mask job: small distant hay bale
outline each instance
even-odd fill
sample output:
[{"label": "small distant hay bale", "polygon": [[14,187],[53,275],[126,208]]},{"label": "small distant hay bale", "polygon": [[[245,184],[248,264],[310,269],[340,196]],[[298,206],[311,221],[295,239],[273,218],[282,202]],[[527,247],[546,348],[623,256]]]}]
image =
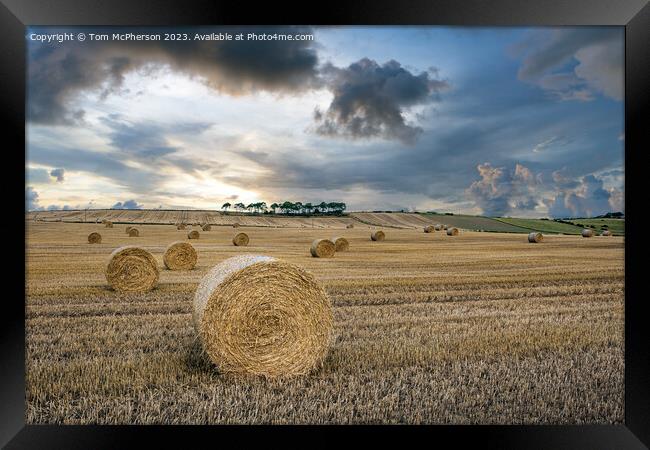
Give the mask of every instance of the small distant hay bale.
[{"label": "small distant hay bale", "polygon": [[424,232],[427,233],[433,233],[435,231],[435,227],[433,225],[429,225],[424,227]]},{"label": "small distant hay bale", "polygon": [[105,221],[105,223],[104,223],[106,228],[113,228],[113,223],[110,221]]},{"label": "small distant hay bale", "polygon": [[332,237],[334,238],[330,239],[335,245],[335,251],[338,252],[348,251],[349,249],[349,243],[347,239],[342,237]]},{"label": "small distant hay bale", "polygon": [[336,246],[331,240],[327,239],[317,239],[312,242],[310,248],[310,252],[313,257],[326,258],[333,257],[336,251]]},{"label": "small distant hay bale", "polygon": [[602,231],[601,236],[612,236],[612,235],[611,231],[607,230],[603,230],[605,231]]},{"label": "small distant hay bale", "polygon": [[321,365],[326,356],[332,340],[333,319],[331,303],[324,290],[310,273],[295,265],[266,256],[256,255],[242,255],[225,260],[211,269],[200,282],[194,298],[192,319],[203,348],[209,358],[217,367],[220,373],[257,375],[269,378],[305,375]]},{"label": "small distant hay bale", "polygon": [[239,223],[235,223],[231,226],[234,228],[239,228],[240,226],[240,224]]},{"label": "small distant hay bale", "polygon": [[538,243],[543,241],[543,237],[542,233],[538,232],[532,232],[528,234],[528,242],[531,243]]},{"label": "small distant hay bale", "polygon": [[443,230],[448,230],[449,226],[447,225],[443,225],[442,228],[443,226]]},{"label": "small distant hay bale", "polygon": [[457,228],[453,227],[447,229],[447,235],[450,236],[458,236],[459,232],[459,231]]},{"label": "small distant hay bale", "polygon": [[202,230],[205,231],[211,231],[211,225],[209,224],[205,224],[203,225],[202,226]]},{"label": "small distant hay bale", "polygon": [[440,224],[436,224],[434,227],[435,231],[441,231],[443,228],[444,227]]},{"label": "small distant hay bale", "polygon": [[166,268],[170,270],[190,270],[194,268],[197,262],[198,257],[197,252],[193,246],[190,243],[178,241],[171,244],[167,247],[163,256],[163,261]]},{"label": "small distant hay bale", "polygon": [[184,230],[186,229],[186,225],[183,223],[179,224],[177,224],[177,230]]},{"label": "small distant hay bale", "polygon": [[134,227],[130,227],[127,232],[128,236],[131,237],[138,237],[139,235],[139,231],[138,229]]},{"label": "small distant hay bale", "polygon": [[354,228],[354,224],[351,223],[346,225],[346,229],[350,229]]},{"label": "small distant hay bale", "polygon": [[200,235],[199,231],[195,230],[190,230],[187,235],[188,239],[199,239]]},{"label": "small distant hay bale", "polygon": [[371,240],[374,241],[381,241],[385,240],[385,234],[383,231],[379,230],[378,231],[372,232],[371,235]]},{"label": "small distant hay bale", "polygon": [[93,232],[88,235],[88,243],[93,244],[97,244],[101,243],[102,238],[100,233],[96,232]]},{"label": "small distant hay bale", "polygon": [[583,229],[581,235],[586,238],[593,237],[594,235],[594,231],[591,229]]},{"label": "small distant hay bale", "polygon": [[102,224],[106,224],[107,222],[106,218],[105,220],[104,218],[101,222]]},{"label": "small distant hay bale", "polygon": [[151,290],[157,285],[159,277],[159,272],[156,260],[151,253],[144,249],[133,246],[125,246],[117,249],[112,252],[107,266],[105,275],[110,286],[115,290],[121,292],[145,292]]},{"label": "small distant hay bale", "polygon": [[133,227],[134,226],[127,226],[125,229],[126,234],[128,235],[130,231]]},{"label": "small distant hay bale", "polygon": [[246,233],[240,232],[235,235],[232,240],[233,245],[238,246],[247,246],[249,242],[249,237]]}]

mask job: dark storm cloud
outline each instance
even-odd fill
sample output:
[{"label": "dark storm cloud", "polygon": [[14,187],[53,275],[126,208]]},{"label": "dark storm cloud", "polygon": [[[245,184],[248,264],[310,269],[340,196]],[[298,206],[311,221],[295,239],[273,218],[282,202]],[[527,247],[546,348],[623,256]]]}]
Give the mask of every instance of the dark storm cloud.
[{"label": "dark storm cloud", "polygon": [[432,71],[413,74],[401,66],[397,61],[391,60],[381,66],[374,60],[364,58],[346,68],[338,68],[330,64],[326,65],[322,71],[325,83],[335,96],[326,111],[315,110],[314,118],[317,123],[316,132],[325,136],[341,136],[351,138],[381,137],[412,144],[423,131],[420,127],[407,124],[404,115],[404,109],[419,104],[425,104],[437,98],[440,91],[448,87],[447,82],[435,78],[436,72]]},{"label": "dark storm cloud", "polygon": [[[292,92],[318,84],[317,68],[318,60],[312,41],[303,40],[281,41],[277,40],[259,41],[141,41],[124,42],[116,41],[98,42],[88,40],[82,43],[72,42],[61,45],[50,46],[29,41],[28,88],[28,117],[32,122],[55,124],[72,123],[83,117],[83,110],[71,110],[69,104],[74,94],[84,90],[98,90],[101,98],[122,90],[125,74],[134,70],[152,70],[152,65],[167,66],[178,72],[197,77],[213,89],[233,95],[237,95],[262,90],[274,92]],[[220,32],[310,33],[311,29],[307,27],[258,27],[254,28],[219,28]],[[186,32],[193,37],[195,33],[212,33],[215,29],[174,29],[173,32]],[[126,30],[102,29],[101,32],[109,33]],[[138,33],[138,29],[128,29],[129,32]],[[31,30],[45,31],[39,27]]]},{"label": "dark storm cloud", "polygon": [[617,100],[623,100],[623,68],[624,46],[622,29],[607,27],[591,27],[587,28],[566,28],[547,30],[537,30],[529,34],[528,38],[512,48],[513,53],[523,58],[518,74],[520,80],[536,84],[562,100],[592,100],[595,93],[601,93]]},{"label": "dark storm cloud", "polygon": [[56,168],[50,171],[50,176],[55,178],[57,182],[62,183],[65,179],[65,170],[62,168]]},{"label": "dark storm cloud", "polygon": [[123,202],[118,202],[111,206],[112,209],[142,209],[144,206],[140,204],[135,200],[131,199]]}]

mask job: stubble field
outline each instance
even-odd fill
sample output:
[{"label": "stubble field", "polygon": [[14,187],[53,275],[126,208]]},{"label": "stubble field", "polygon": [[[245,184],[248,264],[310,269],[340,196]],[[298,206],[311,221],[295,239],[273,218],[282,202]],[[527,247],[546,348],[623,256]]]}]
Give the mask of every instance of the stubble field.
[{"label": "stubble field", "polygon": [[[105,424],[306,423],[383,423],[516,424],[621,423],[623,419],[623,350],[624,246],[622,237],[547,236],[542,244],[528,244],[524,234],[463,232],[457,237],[406,229],[387,229],[385,242],[370,242],[370,226],[326,228],[214,227],[192,243],[199,252],[198,266],[192,271],[174,272],[162,269],[162,254],[169,243],[186,239],[187,232],[170,225],[138,225],[141,237],[127,237],[122,224],[109,229],[97,224],[28,221],[26,255],[27,423]],[[230,256],[251,252],[278,257],[306,268],[322,282],[334,305],[335,342],[323,366],[309,376],[282,380],[224,376],[203,356],[191,322],[192,301],[198,281],[212,266]],[[111,250],[126,244],[140,245],[153,253],[161,267],[160,284],[147,294],[119,294],[109,289],[103,273]],[[309,256],[311,240],[339,235],[350,240],[350,251],[326,260]],[[250,234],[249,247],[234,247],[230,242],[236,230]],[[102,233],[102,244],[87,244],[87,235],[94,230]]]}]

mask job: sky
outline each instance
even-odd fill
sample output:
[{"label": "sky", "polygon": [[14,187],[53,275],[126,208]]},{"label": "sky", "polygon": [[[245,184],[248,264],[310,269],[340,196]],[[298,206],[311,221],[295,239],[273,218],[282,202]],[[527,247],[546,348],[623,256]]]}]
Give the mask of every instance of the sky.
[{"label": "sky", "polygon": [[[219,27],[185,28],[31,27],[27,28],[26,210],[106,208],[220,209],[223,202],[345,202],[348,210],[415,210],[518,217],[584,217],[624,210],[624,58],[623,27],[486,28],[472,27]],[[152,35],[178,34],[183,40],[119,40],[112,37],[128,33]],[[258,40],[248,35],[305,35],[307,40]],[[200,36],[231,35],[232,40],[200,40]],[[90,34],[109,36],[109,40],[91,40]]]}]

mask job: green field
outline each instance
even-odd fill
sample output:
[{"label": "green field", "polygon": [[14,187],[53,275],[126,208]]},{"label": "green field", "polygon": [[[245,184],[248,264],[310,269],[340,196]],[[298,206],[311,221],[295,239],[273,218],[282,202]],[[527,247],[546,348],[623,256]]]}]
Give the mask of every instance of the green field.
[{"label": "green field", "polygon": [[421,215],[430,218],[435,218],[441,223],[447,224],[451,226],[470,230],[494,232],[521,233],[526,233],[531,231],[523,227],[486,217],[465,215],[449,215],[430,213],[421,213]]},{"label": "green field", "polygon": [[[608,229],[615,235],[625,235],[625,219],[615,219],[593,218],[587,219],[574,219],[568,220],[575,224],[581,224],[586,226],[591,225],[595,226],[596,231],[600,232],[605,229]],[[604,229],[602,225],[607,225]]]},{"label": "green field", "polygon": [[578,226],[557,222],[550,220],[533,219],[513,218],[496,218],[494,220],[529,230],[538,231],[544,233],[559,233],[576,235],[582,233],[582,228]]}]

